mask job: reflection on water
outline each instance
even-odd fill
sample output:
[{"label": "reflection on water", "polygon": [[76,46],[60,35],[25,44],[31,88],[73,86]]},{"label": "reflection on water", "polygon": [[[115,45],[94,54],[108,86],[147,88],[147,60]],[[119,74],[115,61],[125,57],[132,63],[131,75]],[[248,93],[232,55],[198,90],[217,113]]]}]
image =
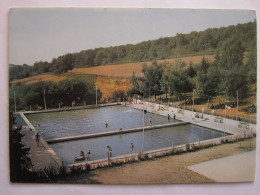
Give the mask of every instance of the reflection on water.
[{"label": "reflection on water", "polygon": [[[74,141],[63,143],[52,144],[50,145],[61,159],[63,160],[66,165],[74,163],[74,157],[79,156],[80,151],[82,150],[86,153],[89,149],[92,152],[90,160],[94,160],[107,158],[107,145],[112,146],[112,155],[117,156],[134,153],[137,153],[141,151],[142,136],[142,132],[136,132],[127,134],[110,136],[83,140]],[[164,128],[145,131],[144,144],[144,151],[152,150],[167,147],[188,143],[190,143],[198,141],[198,137],[201,141],[204,140],[223,136],[220,132],[215,131],[205,128],[193,125],[183,125],[174,127]],[[135,144],[134,145],[134,149],[130,147],[131,143]]]},{"label": "reflection on water", "polygon": [[[132,108],[121,106],[110,106],[100,108],[79,110],[75,111],[68,111],[48,113],[35,114],[31,114],[25,115],[28,119],[43,137],[46,139],[76,135],[88,134],[93,133],[109,131],[118,130],[121,128],[126,129],[139,127],[143,126],[143,112]],[[155,125],[160,124],[164,124],[168,122],[166,117],[160,116],[155,114],[147,113],[145,116],[145,126],[149,126],[149,118],[152,117],[152,124]],[[107,122],[108,127],[104,126]]]}]

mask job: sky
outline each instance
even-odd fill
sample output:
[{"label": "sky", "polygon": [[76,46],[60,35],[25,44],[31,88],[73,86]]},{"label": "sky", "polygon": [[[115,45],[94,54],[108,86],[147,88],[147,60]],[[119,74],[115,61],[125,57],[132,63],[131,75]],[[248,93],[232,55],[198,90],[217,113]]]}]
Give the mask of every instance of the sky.
[{"label": "sky", "polygon": [[32,65],[37,61],[46,61],[50,62],[52,59],[65,54],[77,52],[83,50],[128,44],[135,44],[143,41],[156,39],[161,37],[174,36],[178,33],[188,33],[194,31],[201,31],[210,28],[221,27],[254,21],[256,18],[255,12],[250,10],[231,10],[189,9],[120,9],[68,8],[15,8],[10,10],[9,15],[9,64],[15,64],[20,65],[25,64]]}]

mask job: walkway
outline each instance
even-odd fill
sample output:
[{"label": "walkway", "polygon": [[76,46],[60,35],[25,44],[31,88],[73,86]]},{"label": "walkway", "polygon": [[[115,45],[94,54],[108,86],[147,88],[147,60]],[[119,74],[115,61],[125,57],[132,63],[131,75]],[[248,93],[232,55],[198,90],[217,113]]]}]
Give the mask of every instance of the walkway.
[{"label": "walkway", "polygon": [[207,177],[217,182],[252,182],[255,180],[256,152],[256,150],[244,153],[223,158],[194,165],[187,167],[191,170]]},{"label": "walkway", "polygon": [[30,153],[31,159],[33,166],[33,171],[39,171],[40,169],[44,170],[45,168],[50,169],[52,169],[58,171],[62,164],[62,162],[52,149],[50,148],[43,138],[40,138],[40,142],[38,147],[35,139],[36,132],[33,126],[30,125],[27,120],[22,114],[19,116],[15,115],[16,119],[17,125],[22,125],[22,129],[20,132],[25,135],[22,139],[22,143],[26,146],[24,147],[30,147]]},{"label": "walkway", "polygon": [[[176,119],[179,120],[208,128],[214,129],[220,131],[224,133],[224,132],[236,135],[240,134],[244,135],[251,135],[256,132],[256,125],[254,124],[245,123],[243,124],[247,124],[249,128],[243,127],[239,127],[240,123],[241,122],[229,119],[226,119],[207,114],[203,114],[203,118],[196,118],[195,116],[196,112],[194,112],[177,108],[148,102],[144,102],[139,100],[137,100],[137,104],[130,104],[129,106],[137,109],[141,109],[141,110],[145,109],[150,112],[157,114],[162,115],[167,117],[169,113],[172,119],[174,114],[176,115]],[[222,118],[222,123],[218,121]],[[217,117],[218,122],[215,122],[215,121]],[[198,114],[201,115],[201,113]]]}]

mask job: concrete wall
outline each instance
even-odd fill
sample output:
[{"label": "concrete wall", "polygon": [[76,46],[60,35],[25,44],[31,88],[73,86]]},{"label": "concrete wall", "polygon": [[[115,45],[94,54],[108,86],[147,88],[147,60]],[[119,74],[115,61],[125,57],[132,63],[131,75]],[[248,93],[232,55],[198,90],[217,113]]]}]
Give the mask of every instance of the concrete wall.
[{"label": "concrete wall", "polygon": [[[78,163],[71,165],[67,166],[67,171],[69,172],[73,169],[79,169],[83,171],[87,169],[88,166],[90,170],[93,170],[99,168],[119,165],[128,163],[137,162],[143,160],[155,158],[172,155],[187,152],[187,144],[182,144],[184,145],[180,145],[172,147],[163,148],[161,149],[148,151],[143,153],[144,154],[138,153],[115,157],[108,159],[104,159],[93,161]],[[200,149],[210,147],[217,145],[219,145],[226,142],[233,142],[241,140],[245,138],[247,138],[240,135],[231,135],[224,137],[216,138],[208,140],[201,141],[199,142],[189,143],[189,151],[193,151],[196,146]]]}]

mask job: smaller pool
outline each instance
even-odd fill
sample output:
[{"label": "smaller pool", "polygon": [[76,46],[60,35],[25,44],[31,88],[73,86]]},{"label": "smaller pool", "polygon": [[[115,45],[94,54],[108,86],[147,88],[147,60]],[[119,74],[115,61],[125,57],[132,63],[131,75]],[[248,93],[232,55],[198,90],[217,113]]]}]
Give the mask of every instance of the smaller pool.
[{"label": "smaller pool", "polygon": [[[112,147],[112,156],[117,156],[134,153],[137,153],[141,151],[142,139],[142,132],[135,132],[137,133],[132,133],[89,139],[53,144],[50,145],[56,153],[63,160],[66,165],[75,163],[74,157],[79,156],[81,149],[86,153],[91,150],[91,160],[95,160],[107,158],[107,147],[108,145]],[[166,128],[157,129],[146,131],[145,132],[143,151],[147,151],[157,149],[188,143],[197,142],[199,137],[200,141],[214,138],[221,137],[222,133],[209,129],[201,127],[194,125],[183,125],[181,126],[177,126]],[[132,142],[134,144],[134,148],[129,147]]]}]

